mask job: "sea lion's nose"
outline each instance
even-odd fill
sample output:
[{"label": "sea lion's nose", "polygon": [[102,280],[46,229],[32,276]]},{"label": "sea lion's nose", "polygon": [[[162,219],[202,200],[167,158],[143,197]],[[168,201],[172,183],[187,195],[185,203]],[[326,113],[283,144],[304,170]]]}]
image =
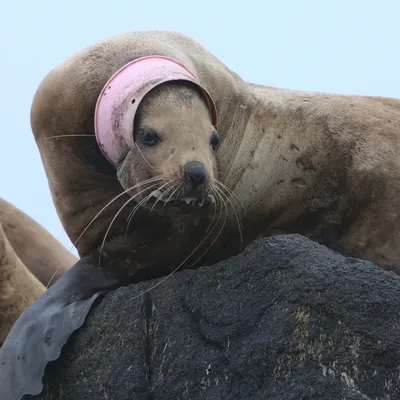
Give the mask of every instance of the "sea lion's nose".
[{"label": "sea lion's nose", "polygon": [[201,185],[204,184],[206,177],[206,170],[204,164],[200,162],[196,161],[189,161],[191,162],[187,162],[184,166],[184,170],[185,174],[187,180],[190,180],[194,188],[196,188]]}]

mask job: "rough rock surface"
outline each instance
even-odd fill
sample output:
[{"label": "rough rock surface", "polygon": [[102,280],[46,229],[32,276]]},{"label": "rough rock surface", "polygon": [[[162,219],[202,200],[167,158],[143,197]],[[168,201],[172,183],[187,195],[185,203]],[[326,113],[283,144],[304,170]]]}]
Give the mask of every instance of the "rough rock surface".
[{"label": "rough rock surface", "polygon": [[40,399],[87,400],[108,399],[117,400],[206,399],[287,400],[314,399],[389,400],[400,399],[400,277],[382,270],[371,263],[341,256],[299,235],[285,235],[256,241],[239,256],[212,266],[178,273],[144,296],[140,294],[159,280],[138,283],[108,294],[93,308],[85,324],[67,343],[60,359],[49,365],[44,379],[45,387]]}]

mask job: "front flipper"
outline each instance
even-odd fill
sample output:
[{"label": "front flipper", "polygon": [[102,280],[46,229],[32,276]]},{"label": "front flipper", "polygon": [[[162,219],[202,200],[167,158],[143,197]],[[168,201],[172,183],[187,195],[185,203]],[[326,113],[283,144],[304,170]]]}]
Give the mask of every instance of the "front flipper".
[{"label": "front flipper", "polygon": [[95,265],[88,262],[83,258],[72,267],[52,286],[28,308],[22,313],[10,331],[0,350],[0,400],[19,400],[25,395],[37,395],[43,390],[42,380],[46,365],[60,356],[62,348],[74,331],[81,327],[95,300],[101,295],[121,285],[117,279],[106,274],[104,268],[100,269]]}]

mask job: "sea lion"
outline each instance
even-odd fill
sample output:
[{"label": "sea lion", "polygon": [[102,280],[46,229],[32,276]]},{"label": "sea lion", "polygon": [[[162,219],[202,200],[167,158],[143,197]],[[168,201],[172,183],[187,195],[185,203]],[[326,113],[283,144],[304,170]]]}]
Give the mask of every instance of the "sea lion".
[{"label": "sea lion", "polygon": [[[90,307],[100,294],[115,287],[196,263],[203,256],[201,264],[210,264],[237,253],[257,236],[278,233],[300,233],[345,253],[374,261],[382,267],[398,271],[400,258],[399,219],[396,202],[400,187],[400,100],[375,97],[347,96],[284,90],[247,83],[194,40],[175,32],[144,31],[124,34],[101,41],[81,51],[49,73],[39,86],[33,102],[31,116],[32,129],[43,161],[53,199],[65,230],[83,258],[66,273],[17,320],[0,352],[0,390],[5,399],[16,399],[25,394],[38,394],[42,389],[42,378],[46,364],[57,357],[70,334],[82,324]],[[167,70],[147,64],[149,58],[153,60],[167,59]],[[133,79],[118,79],[131,71]],[[163,204],[172,193],[172,203]],[[127,220],[133,212],[133,218],[127,229]],[[175,179],[180,186],[170,186]],[[107,105],[109,94],[113,101]]]},{"label": "sea lion", "polygon": [[44,292],[47,286],[51,286],[63,273],[77,261],[76,257],[68,252],[49,232],[33,219],[4,199],[0,199],[0,346],[14,323],[22,312]]},{"label": "sea lion", "polygon": [[42,226],[28,215],[5,200],[0,198],[0,220],[5,234],[11,246],[21,261],[44,286],[52,285],[64,272],[78,261],[77,257],[70,252],[51,234]]},{"label": "sea lion", "polygon": [[10,329],[22,312],[38,298],[45,290],[44,286],[26,267],[15,252],[8,239],[0,221],[0,348]]}]

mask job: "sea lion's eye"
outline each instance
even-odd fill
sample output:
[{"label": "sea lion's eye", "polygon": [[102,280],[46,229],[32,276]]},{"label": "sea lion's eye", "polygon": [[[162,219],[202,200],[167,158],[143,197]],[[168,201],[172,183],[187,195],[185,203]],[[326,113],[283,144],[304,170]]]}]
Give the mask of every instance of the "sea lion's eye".
[{"label": "sea lion's eye", "polygon": [[211,138],[211,146],[212,146],[214,150],[216,150],[219,144],[220,140],[220,136],[218,132],[216,131],[214,131]]},{"label": "sea lion's eye", "polygon": [[144,136],[144,144],[148,146],[153,146],[156,142],[156,136],[151,132],[146,132]]},{"label": "sea lion's eye", "polygon": [[141,131],[139,135],[139,139],[145,146],[149,146],[149,147],[153,146],[158,143],[160,139],[156,132],[150,129],[145,129]]}]

